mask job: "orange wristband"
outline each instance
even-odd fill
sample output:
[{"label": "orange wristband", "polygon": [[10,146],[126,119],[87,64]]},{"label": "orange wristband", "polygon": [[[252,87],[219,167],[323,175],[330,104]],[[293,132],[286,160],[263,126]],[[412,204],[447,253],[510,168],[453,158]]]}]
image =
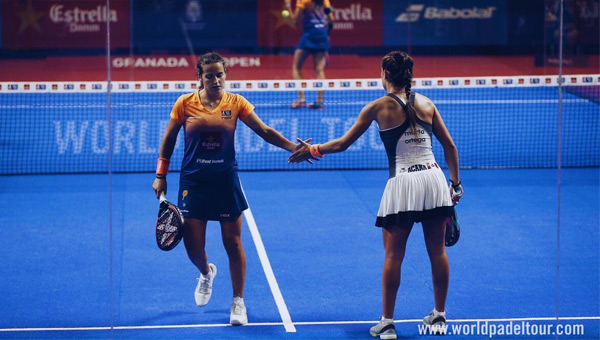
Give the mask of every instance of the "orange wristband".
[{"label": "orange wristband", "polygon": [[318,144],[314,145],[311,145],[310,150],[312,156],[315,157],[323,157],[323,155],[320,151],[320,145]]},{"label": "orange wristband", "polygon": [[158,158],[157,164],[156,175],[165,176],[167,175],[170,163],[170,160],[169,160],[165,158]]}]

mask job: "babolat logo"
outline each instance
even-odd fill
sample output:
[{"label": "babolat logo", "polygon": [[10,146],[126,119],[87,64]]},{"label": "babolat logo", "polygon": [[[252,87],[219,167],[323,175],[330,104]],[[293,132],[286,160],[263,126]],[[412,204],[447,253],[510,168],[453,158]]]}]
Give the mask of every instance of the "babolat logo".
[{"label": "babolat logo", "polygon": [[469,8],[456,8],[452,7],[448,8],[430,7],[426,7],[422,4],[412,4],[402,13],[396,18],[395,22],[417,22],[421,17],[422,14],[424,19],[491,19],[493,16],[493,12],[498,8],[491,6],[484,8],[475,7]]},{"label": "babolat logo", "polygon": [[401,13],[396,19],[395,21],[398,22],[414,22],[418,21],[424,8],[424,5],[420,4],[412,4],[407,8],[405,12]]}]

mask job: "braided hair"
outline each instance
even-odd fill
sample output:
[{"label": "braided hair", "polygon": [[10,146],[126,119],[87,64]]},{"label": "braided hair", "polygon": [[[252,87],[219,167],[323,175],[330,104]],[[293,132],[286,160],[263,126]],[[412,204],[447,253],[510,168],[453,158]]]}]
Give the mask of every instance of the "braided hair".
[{"label": "braided hair", "polygon": [[[211,52],[201,55],[199,58],[196,65],[196,74],[199,79],[202,77],[203,71],[202,66],[217,63],[222,63],[222,64],[226,73],[227,71],[227,64],[224,58],[219,54],[215,52]],[[203,87],[202,81],[200,82],[201,90]]]},{"label": "braided hair", "polygon": [[414,136],[416,137],[417,135],[416,109],[410,99],[413,74],[413,67],[414,63],[412,58],[407,53],[398,51],[394,51],[387,54],[383,57],[381,66],[384,71],[388,71],[389,75],[388,81],[390,81],[394,87],[400,88],[404,87],[407,100],[406,104],[408,109],[406,113]]}]

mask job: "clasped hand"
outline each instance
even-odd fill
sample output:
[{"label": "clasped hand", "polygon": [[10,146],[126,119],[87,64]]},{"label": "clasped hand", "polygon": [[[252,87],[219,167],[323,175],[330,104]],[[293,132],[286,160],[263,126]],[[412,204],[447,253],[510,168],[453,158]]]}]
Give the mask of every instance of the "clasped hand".
[{"label": "clasped hand", "polygon": [[313,164],[313,160],[319,161],[320,159],[311,155],[310,149],[311,145],[308,143],[312,141],[312,138],[310,138],[305,141],[299,138],[297,138],[298,143],[295,148],[292,154],[288,158],[288,163],[299,163],[305,161],[309,162],[309,163]]}]

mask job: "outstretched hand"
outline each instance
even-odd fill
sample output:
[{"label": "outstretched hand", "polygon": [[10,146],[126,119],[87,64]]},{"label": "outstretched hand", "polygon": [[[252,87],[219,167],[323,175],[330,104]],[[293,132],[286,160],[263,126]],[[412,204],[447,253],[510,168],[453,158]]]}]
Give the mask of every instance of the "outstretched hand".
[{"label": "outstretched hand", "polygon": [[[293,153],[292,155],[301,150],[307,147],[306,146],[307,144],[310,148],[310,144],[307,143],[310,143],[312,140],[312,138],[309,138],[303,141],[302,139],[298,138],[297,139],[298,143],[293,151]],[[313,164],[314,163],[310,160],[312,159],[306,159],[307,162],[311,164]],[[288,162],[291,163],[289,160],[289,158],[288,157]]]},{"label": "outstretched hand", "polygon": [[288,158],[288,162],[293,163],[298,163],[306,161],[312,164],[312,160],[320,160],[319,158],[313,157],[310,151],[310,146],[309,142],[313,140],[310,138],[305,141],[297,137],[297,141],[300,143],[296,147],[293,153]]}]

